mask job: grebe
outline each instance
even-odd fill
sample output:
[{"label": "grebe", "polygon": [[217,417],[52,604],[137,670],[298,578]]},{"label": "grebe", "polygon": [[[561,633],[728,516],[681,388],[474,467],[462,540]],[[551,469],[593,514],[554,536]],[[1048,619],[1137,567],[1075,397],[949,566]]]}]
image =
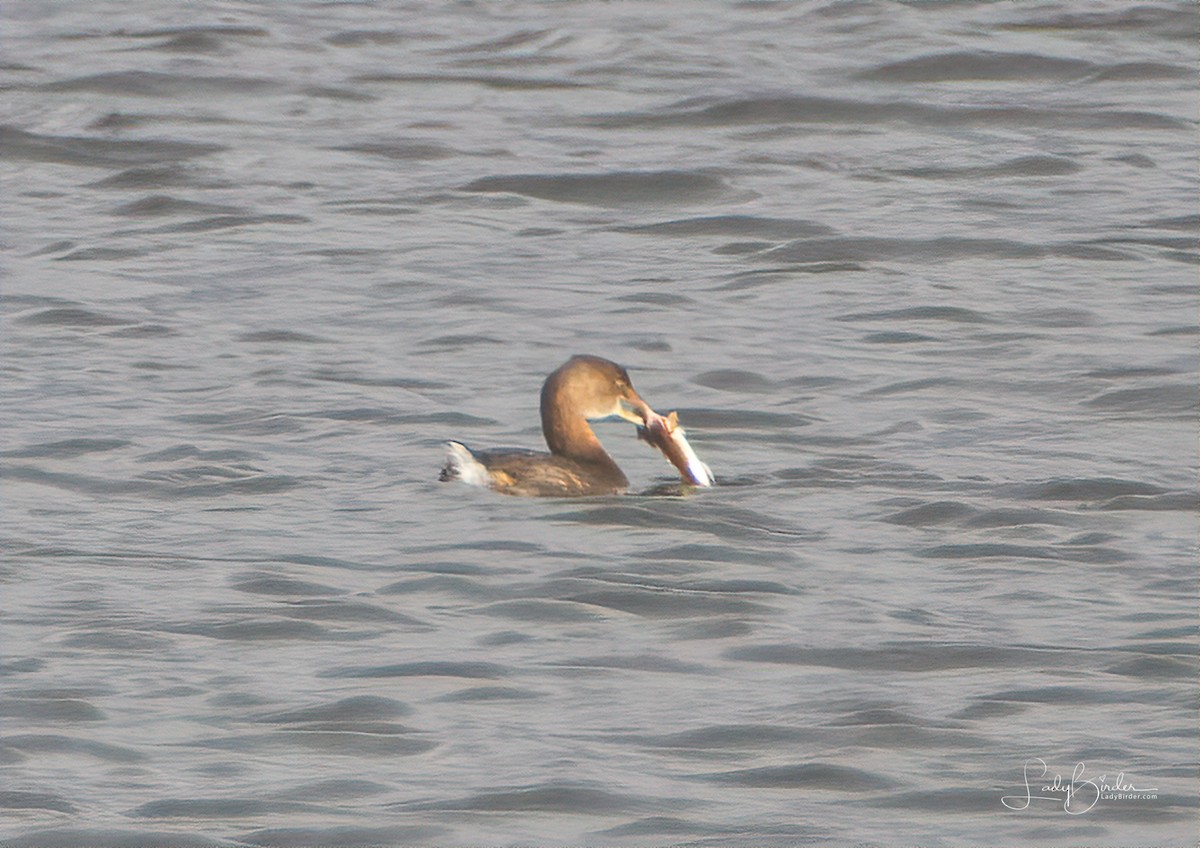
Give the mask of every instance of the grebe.
[{"label": "grebe", "polygon": [[679,469],[684,482],[705,487],[713,484],[712,472],[698,460],[687,444],[673,412],[668,418],[658,414],[634,391],[627,370],[608,360],[596,356],[575,355],[547,377],[541,392],[540,407],[543,434],[551,451],[547,453],[517,449],[473,450],[458,442],[451,441],[440,481],[460,480],[507,494],[526,496],[574,496],[624,493],[629,484],[625,475],[602,446],[587,421],[617,416],[638,426],[640,437],[662,450]]}]

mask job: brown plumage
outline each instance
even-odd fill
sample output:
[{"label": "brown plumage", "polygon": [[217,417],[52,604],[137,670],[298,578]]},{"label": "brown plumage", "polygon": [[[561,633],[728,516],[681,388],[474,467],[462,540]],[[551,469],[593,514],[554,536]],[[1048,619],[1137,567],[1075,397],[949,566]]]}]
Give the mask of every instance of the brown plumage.
[{"label": "brown plumage", "polygon": [[475,451],[453,441],[440,480],[460,479],[507,494],[531,496],[572,496],[622,493],[629,486],[626,476],[604,449],[587,421],[616,416],[640,426],[661,419],[632,387],[627,371],[614,363],[596,356],[576,355],[551,374],[542,387],[540,407],[543,433],[551,453],[507,449]]}]

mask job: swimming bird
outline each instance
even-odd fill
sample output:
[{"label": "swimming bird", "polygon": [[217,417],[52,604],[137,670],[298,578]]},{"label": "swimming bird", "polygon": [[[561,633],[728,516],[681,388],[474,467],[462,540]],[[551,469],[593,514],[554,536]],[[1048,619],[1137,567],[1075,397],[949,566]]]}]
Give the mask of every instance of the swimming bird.
[{"label": "swimming bird", "polygon": [[[597,356],[575,355],[548,376],[543,385],[540,402],[542,429],[550,453],[519,449],[474,450],[457,441],[450,441],[440,481],[458,480],[507,494],[526,496],[574,496],[624,493],[629,484],[625,475],[603,447],[588,422],[617,416],[638,426],[640,433],[656,446],[678,433],[677,440],[687,444],[673,414],[670,418],[659,415],[635,391],[626,370],[615,363]],[[705,486],[713,484],[711,473],[697,458],[694,465],[700,470],[679,467],[685,482]]]}]

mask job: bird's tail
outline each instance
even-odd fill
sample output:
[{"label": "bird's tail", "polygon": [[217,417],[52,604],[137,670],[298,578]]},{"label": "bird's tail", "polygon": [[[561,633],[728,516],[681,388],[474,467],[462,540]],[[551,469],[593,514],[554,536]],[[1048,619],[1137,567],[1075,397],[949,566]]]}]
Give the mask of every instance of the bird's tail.
[{"label": "bird's tail", "polygon": [[475,457],[471,450],[461,443],[451,440],[447,445],[447,452],[444,466],[438,479],[444,481],[460,480],[466,484],[486,487],[490,485],[491,479],[486,466]]}]

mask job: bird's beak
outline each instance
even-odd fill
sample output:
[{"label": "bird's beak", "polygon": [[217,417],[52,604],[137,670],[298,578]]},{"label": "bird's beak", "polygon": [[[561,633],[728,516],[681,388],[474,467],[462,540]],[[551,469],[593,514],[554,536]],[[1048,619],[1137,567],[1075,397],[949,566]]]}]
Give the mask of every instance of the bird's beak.
[{"label": "bird's beak", "polygon": [[633,390],[629,389],[628,396],[619,398],[616,414],[622,419],[639,426],[645,426],[649,420],[657,416],[650,406]]},{"label": "bird's beak", "polygon": [[620,398],[618,405],[617,415],[621,418],[640,427],[665,426],[666,419],[650,407],[633,389],[629,389],[629,396]]}]

